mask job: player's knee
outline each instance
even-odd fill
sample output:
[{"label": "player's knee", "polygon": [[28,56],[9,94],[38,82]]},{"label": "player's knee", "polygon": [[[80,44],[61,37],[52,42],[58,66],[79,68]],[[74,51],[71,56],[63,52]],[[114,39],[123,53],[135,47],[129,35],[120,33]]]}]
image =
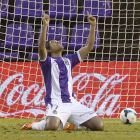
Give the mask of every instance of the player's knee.
[{"label": "player's knee", "polygon": [[46,125],[45,130],[50,131],[48,130],[53,131],[54,131],[58,129],[59,126],[55,125]]},{"label": "player's knee", "polygon": [[103,131],[104,129],[104,125],[102,121],[99,122],[95,124],[92,124],[90,128],[91,131]]},{"label": "player's knee", "polygon": [[103,122],[101,122],[96,126],[95,131],[103,131],[104,130],[104,126]]},{"label": "player's knee", "polygon": [[47,117],[47,121],[46,119],[47,122],[46,123],[45,130],[49,130],[54,131],[58,129],[60,124],[60,119],[56,117],[52,116]]}]

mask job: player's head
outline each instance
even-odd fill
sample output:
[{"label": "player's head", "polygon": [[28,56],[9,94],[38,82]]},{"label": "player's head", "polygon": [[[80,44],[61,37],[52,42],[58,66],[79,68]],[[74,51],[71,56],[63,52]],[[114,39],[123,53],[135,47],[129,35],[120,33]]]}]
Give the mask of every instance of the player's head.
[{"label": "player's head", "polygon": [[54,39],[51,39],[47,42],[46,47],[46,48],[48,52],[49,56],[51,56],[51,53],[59,53],[63,52],[64,48],[60,42]]}]

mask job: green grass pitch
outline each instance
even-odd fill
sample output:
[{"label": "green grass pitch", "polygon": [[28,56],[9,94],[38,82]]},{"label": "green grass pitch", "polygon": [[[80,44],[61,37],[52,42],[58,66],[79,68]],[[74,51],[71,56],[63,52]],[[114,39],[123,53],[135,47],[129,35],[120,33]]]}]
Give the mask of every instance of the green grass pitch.
[{"label": "green grass pitch", "polygon": [[103,119],[103,120],[105,127],[104,131],[100,132],[90,131],[59,131],[61,130],[55,131],[43,131],[29,130],[25,130],[21,131],[20,128],[24,123],[30,122],[34,120],[35,119],[2,119],[1,117],[0,122],[0,140],[140,140],[140,120],[136,120],[138,121],[134,124],[132,125],[126,125],[121,123],[120,119]]}]

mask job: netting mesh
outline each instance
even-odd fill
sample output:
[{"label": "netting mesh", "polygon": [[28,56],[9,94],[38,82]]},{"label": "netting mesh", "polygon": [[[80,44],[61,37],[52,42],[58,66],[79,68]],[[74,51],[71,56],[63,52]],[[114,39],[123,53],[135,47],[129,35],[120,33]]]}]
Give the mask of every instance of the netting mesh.
[{"label": "netting mesh", "polygon": [[63,54],[73,54],[82,47],[84,47],[91,27],[87,21],[87,10],[91,14],[96,17],[97,22],[95,38],[96,38],[92,51],[84,60],[73,69],[73,82],[75,97],[77,100],[96,111],[100,117],[104,118],[109,117],[114,118],[118,118],[121,110],[127,107],[134,108],[137,112],[139,118],[140,106],[139,102],[140,100],[140,83],[139,42],[140,17],[139,8],[140,4],[139,0],[69,0],[0,0],[0,117],[28,118],[33,117],[43,117],[45,113],[45,105],[44,101],[45,89],[40,68],[38,54],[38,44],[42,23],[42,14],[43,10],[50,15],[51,20],[47,32],[46,41],[50,39],[55,39],[62,42],[62,44],[65,48]]}]

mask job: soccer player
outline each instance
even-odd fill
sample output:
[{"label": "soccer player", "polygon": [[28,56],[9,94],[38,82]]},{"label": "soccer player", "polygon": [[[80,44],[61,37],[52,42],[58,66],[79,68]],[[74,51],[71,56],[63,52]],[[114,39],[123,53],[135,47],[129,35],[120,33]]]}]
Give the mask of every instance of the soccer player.
[{"label": "soccer player", "polygon": [[[60,42],[56,40],[49,40],[46,45],[46,33],[48,25],[49,25],[50,17],[44,13],[43,14],[43,24],[41,34],[39,40],[39,48],[38,48],[40,60],[40,64],[44,81],[46,89],[46,94],[44,98],[47,109],[47,116],[45,120],[38,122],[38,120],[34,121],[34,122],[23,125],[22,130],[26,129],[49,130],[62,130],[64,127],[67,121],[68,121],[78,127],[80,126],[87,129],[95,131],[101,131],[104,129],[104,125],[102,121],[93,110],[79,103],[73,96],[73,89],[72,72],[72,68],[85,58],[88,54],[89,52],[93,50],[93,49],[95,38],[96,18],[91,15],[87,11],[87,19],[90,25],[90,31],[85,47],[83,47],[74,54],[68,55],[64,57],[62,57],[62,53],[64,49],[64,48]],[[50,56],[48,54],[49,52]]]}]

